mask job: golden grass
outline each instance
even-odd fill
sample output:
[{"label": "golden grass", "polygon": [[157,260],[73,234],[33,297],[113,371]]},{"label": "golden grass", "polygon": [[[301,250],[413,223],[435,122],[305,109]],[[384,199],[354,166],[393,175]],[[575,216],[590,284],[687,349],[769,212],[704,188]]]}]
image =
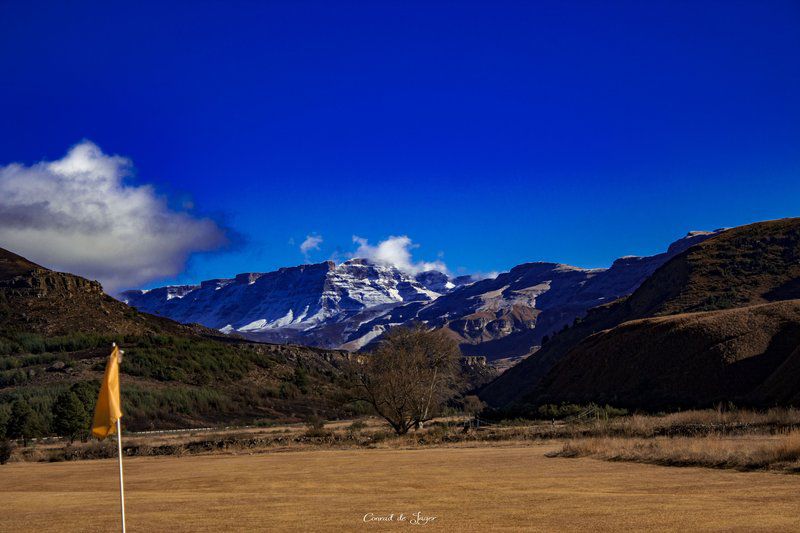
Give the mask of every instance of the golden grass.
[{"label": "golden grass", "polygon": [[568,436],[569,430],[573,433],[572,437],[640,437],[645,438],[663,435],[682,436],[693,436],[715,434],[755,434],[786,433],[796,428],[800,428],[800,409],[783,407],[759,411],[745,409],[721,410],[708,409],[677,412],[661,415],[650,415],[636,414],[608,419],[588,420],[583,422],[575,421],[560,432],[564,436]]},{"label": "golden grass", "polygon": [[693,410],[671,413],[660,417],[641,415],[634,415],[628,418],[631,424],[639,424],[643,428],[653,428],[676,427],[690,425],[723,425],[734,426],[738,425],[761,426],[775,426],[800,425],[800,409],[790,407],[771,408],[765,411],[757,411],[746,409],[738,409],[722,411],[710,409],[700,410]]},{"label": "golden grass", "polygon": [[[194,531],[401,531],[413,526],[402,523],[363,523],[364,514],[417,513],[437,517],[425,530],[444,531],[537,531],[702,530],[779,531],[800,530],[800,499],[796,477],[702,469],[675,469],[580,459],[546,459],[544,453],[555,450],[555,444],[521,447],[430,448],[413,450],[323,450],[253,455],[220,455],[134,458],[126,461],[129,532]],[[13,463],[0,468],[0,531],[115,531],[117,526],[116,462],[112,459],[63,463]]]},{"label": "golden grass", "polygon": [[689,437],[621,438],[606,437],[570,440],[559,450],[550,455],[561,457],[593,457],[613,461],[630,461],[672,466],[699,466],[717,468],[730,468],[742,470],[773,470],[796,473],[800,471],[800,432],[795,431],[787,435],[753,437],[749,436],[726,437],[720,436]]}]

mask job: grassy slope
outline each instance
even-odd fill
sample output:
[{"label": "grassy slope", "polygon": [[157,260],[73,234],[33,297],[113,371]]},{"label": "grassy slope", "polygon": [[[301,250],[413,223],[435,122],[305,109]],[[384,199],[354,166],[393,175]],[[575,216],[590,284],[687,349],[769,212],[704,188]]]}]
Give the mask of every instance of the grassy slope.
[{"label": "grassy slope", "polygon": [[42,432],[47,433],[52,400],[61,392],[79,382],[87,391],[87,408],[91,410],[91,391],[97,388],[112,340],[117,342],[127,351],[122,366],[123,405],[128,426],[139,429],[204,425],[269,419],[293,420],[317,410],[332,417],[339,411],[337,399],[342,353],[301,347],[257,344],[229,338],[199,326],[187,326],[139,312],[104,294],[99,284],[76,276],[47,270],[5,250],[0,250],[0,419],[8,413],[10,402],[19,397],[27,401],[38,411]]},{"label": "grassy slope", "polygon": [[539,383],[567,353],[590,335],[615,327],[629,320],[682,313],[726,309],[800,297],[800,219],[794,218],[765,222],[734,228],[690,248],[664,264],[630,296],[608,305],[592,309],[584,320],[554,336],[539,352],[502,375],[482,390],[481,397],[494,405],[504,405],[535,394]]},{"label": "grassy slope", "polygon": [[[787,366],[797,362],[797,348],[800,344],[800,299],[728,310],[682,314],[629,321],[585,339],[559,362],[541,383],[532,401],[539,403],[584,403],[592,401],[626,407],[664,408],[709,406],[719,402],[774,404],[800,400],[797,388],[799,374],[795,371],[791,380],[774,377],[789,378]],[[760,387],[759,398],[753,398],[753,392]]]}]

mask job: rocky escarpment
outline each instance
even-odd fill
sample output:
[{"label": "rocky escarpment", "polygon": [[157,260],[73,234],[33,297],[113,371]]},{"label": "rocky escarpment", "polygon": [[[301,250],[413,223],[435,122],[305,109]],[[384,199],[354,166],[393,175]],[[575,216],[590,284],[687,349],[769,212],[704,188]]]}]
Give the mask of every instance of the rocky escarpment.
[{"label": "rocky escarpment", "polygon": [[671,244],[666,252],[648,257],[624,257],[616,260],[609,269],[585,269],[556,263],[538,262],[519,265],[491,279],[482,280],[454,290],[432,302],[408,304],[396,307],[370,320],[364,321],[351,334],[345,347],[357,349],[375,342],[383,332],[394,325],[422,321],[432,326],[447,328],[461,343],[462,352],[467,355],[482,355],[492,359],[526,356],[534,352],[547,338],[585,316],[589,309],[611,302],[634,291],[657,269],[672,257],[712,236],[718,232],[693,232]]},{"label": "rocky escarpment", "polygon": [[31,262],[7,250],[0,249],[0,319],[2,323],[2,331],[39,334],[44,336],[69,335],[76,332],[126,335],[159,332],[182,332],[201,331],[214,334],[214,332],[193,326],[182,325],[169,320],[140,313],[104,293],[100,283],[71,274],[53,271]]},{"label": "rocky escarpment", "polygon": [[[344,415],[340,398],[343,369],[353,354],[298,346],[253,343],[234,335],[228,335],[194,324],[185,325],[136,310],[103,293],[100,284],[74,275],[51,271],[0,248],[0,410],[6,411],[17,400],[28,402],[42,423],[34,436],[49,436],[54,429],[48,428],[52,406],[61,393],[75,387],[92,389],[99,381],[113,341],[123,346],[126,354],[121,366],[125,423],[129,429],[151,429],[251,422],[262,419],[295,421],[315,411],[329,417]],[[86,395],[86,408],[91,412],[96,393]]]},{"label": "rocky escarpment", "polygon": [[198,285],[165,287],[149,290],[127,291],[121,295],[122,300],[139,309],[186,323],[195,322],[227,332],[237,332],[259,340],[286,342],[299,342],[332,348],[344,342],[345,329],[337,326],[362,313],[386,309],[409,302],[429,302],[455,287],[446,274],[433,271],[423,272],[413,276],[389,265],[379,264],[362,259],[352,259],[338,265],[331,261],[285,268],[265,273],[243,273],[232,279],[219,279],[204,281]]},{"label": "rocky escarpment", "polygon": [[35,268],[24,274],[0,280],[0,288],[9,296],[44,298],[56,295],[69,296],[81,293],[100,295],[104,292],[99,282],[71,275],[58,273],[42,268]]}]

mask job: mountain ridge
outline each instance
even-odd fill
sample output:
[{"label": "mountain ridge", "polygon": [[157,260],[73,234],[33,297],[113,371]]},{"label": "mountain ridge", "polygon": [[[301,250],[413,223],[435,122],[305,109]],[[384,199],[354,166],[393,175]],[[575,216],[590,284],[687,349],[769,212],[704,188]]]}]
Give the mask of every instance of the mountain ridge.
[{"label": "mountain ridge", "polygon": [[[491,358],[525,356],[530,354],[546,335],[550,335],[579,318],[591,308],[630,293],[664,262],[681,251],[716,234],[721,230],[710,232],[692,232],[671,244],[666,252],[650,256],[630,256],[618,259],[607,269],[588,269],[552,262],[531,262],[518,265],[492,279],[481,280],[452,291],[429,303],[414,303],[394,308],[387,313],[361,325],[353,337],[370,336],[369,343],[380,335],[375,332],[395,324],[417,320],[435,327],[447,327],[461,343],[462,351],[466,355],[482,355]],[[356,342],[352,338],[348,347],[359,348],[369,344]]]},{"label": "mountain ridge", "polygon": [[197,285],[165,287],[143,291],[130,290],[122,293],[122,300],[140,309],[184,322],[196,322],[228,332],[260,334],[262,339],[269,338],[271,330],[284,330],[297,333],[298,340],[302,338],[302,333],[324,322],[339,322],[369,308],[414,301],[433,300],[441,294],[428,287],[446,291],[456,286],[445,274],[437,272],[425,272],[412,277],[394,267],[354,258],[337,265],[332,261],[281,268],[273,272],[240,274],[233,278],[208,280]]},{"label": "mountain ridge", "polygon": [[[619,326],[632,320],[744,307],[800,298],[800,218],[761,222],[729,229],[684,250],[663,264],[629,296],[590,310],[584,319],[556,335],[538,353],[500,376],[481,391],[481,398],[496,406],[508,405],[515,402],[536,402],[545,398],[552,401],[558,395],[545,384],[556,380],[557,367],[564,372],[570,363],[577,365],[580,358],[570,359],[573,351],[592,353],[586,346],[596,334],[615,330]],[[540,386],[544,387],[548,393],[540,392]]]},{"label": "mountain ridge", "polygon": [[682,250],[715,234],[716,232],[692,232],[672,243],[665,252],[651,256],[627,256],[616,259],[609,268],[590,269],[543,261],[523,263],[496,277],[476,281],[450,277],[438,271],[428,271],[410,275],[390,266],[355,258],[338,265],[330,261],[316,264],[285,267],[269,273],[242,273],[233,278],[207,280],[196,285],[163,287],[146,291],[125,291],[122,299],[141,310],[169,317],[182,322],[196,322],[227,332],[236,332],[252,339],[273,342],[290,342],[355,351],[370,348],[390,327],[417,322],[445,328],[458,340],[465,355],[483,355],[491,359],[526,356],[533,352],[543,339],[582,316],[588,309],[630,293],[662,263]]}]

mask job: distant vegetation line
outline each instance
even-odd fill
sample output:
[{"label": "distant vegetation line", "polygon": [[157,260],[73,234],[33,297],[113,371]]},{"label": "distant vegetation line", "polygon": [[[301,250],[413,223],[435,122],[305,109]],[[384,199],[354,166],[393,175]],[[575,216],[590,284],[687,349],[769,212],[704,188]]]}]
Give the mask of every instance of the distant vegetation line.
[{"label": "distant vegetation line", "polygon": [[[124,425],[131,429],[177,428],[217,423],[242,423],[260,419],[300,419],[317,410],[333,417],[343,412],[341,405],[332,399],[337,389],[335,367],[325,368],[317,361],[308,365],[291,361],[280,354],[263,353],[249,346],[223,343],[209,339],[160,335],[127,335],[116,338],[126,351],[122,364]],[[15,401],[23,402],[32,409],[25,424],[25,436],[31,438],[57,434],[53,413],[58,401],[64,394],[77,389],[90,391],[82,395],[84,416],[88,417],[93,410],[100,379],[113,336],[85,334],[66,335],[50,338],[34,334],[5,332],[0,340],[5,355],[0,356],[0,438],[5,434]]]}]

